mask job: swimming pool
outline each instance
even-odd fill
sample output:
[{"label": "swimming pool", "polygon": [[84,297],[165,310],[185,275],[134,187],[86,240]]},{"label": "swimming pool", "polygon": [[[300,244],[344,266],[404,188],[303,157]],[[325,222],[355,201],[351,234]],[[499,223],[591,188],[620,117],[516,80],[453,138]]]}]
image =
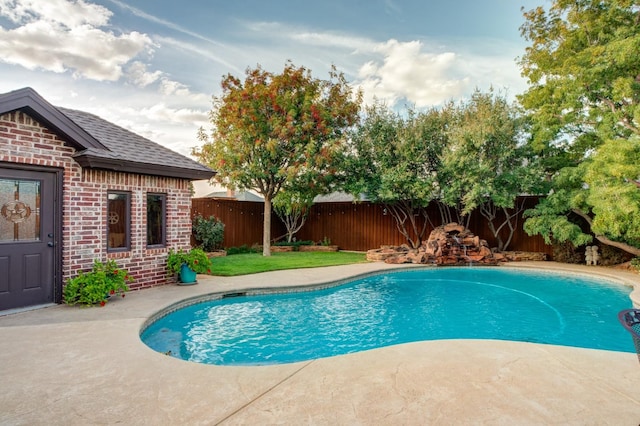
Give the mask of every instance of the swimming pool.
[{"label": "swimming pool", "polygon": [[339,355],[408,342],[443,339],[490,339],[522,341],[630,352],[634,351],[631,340],[617,321],[618,311],[631,307],[630,288],[615,283],[582,276],[487,267],[430,268],[373,275],[323,290],[220,298],[194,304],[162,316],[142,331],[141,338],[152,349],[184,360],[217,365],[257,365],[287,363]]}]

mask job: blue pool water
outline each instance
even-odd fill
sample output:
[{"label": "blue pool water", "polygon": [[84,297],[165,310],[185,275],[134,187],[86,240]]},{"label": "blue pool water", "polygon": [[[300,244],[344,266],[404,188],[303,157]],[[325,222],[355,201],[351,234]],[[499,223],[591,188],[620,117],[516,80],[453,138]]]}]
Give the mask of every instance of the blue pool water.
[{"label": "blue pool water", "polygon": [[140,338],[152,349],[189,361],[220,365],[255,365],[287,363],[332,356],[403,343],[439,339],[500,339],[630,352],[634,351],[631,338],[617,320],[617,312],[632,306],[629,297],[631,289],[614,283],[577,276],[504,269],[503,268],[432,268],[375,275],[332,288],[305,292],[226,298],[194,304],[162,317],[144,330]]}]

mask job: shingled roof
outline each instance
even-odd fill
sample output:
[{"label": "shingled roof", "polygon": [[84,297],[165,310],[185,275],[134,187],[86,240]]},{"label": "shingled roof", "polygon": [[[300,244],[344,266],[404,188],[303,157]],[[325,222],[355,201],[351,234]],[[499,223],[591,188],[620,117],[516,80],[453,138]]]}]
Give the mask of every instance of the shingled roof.
[{"label": "shingled roof", "polygon": [[263,198],[257,195],[247,191],[242,191],[230,193],[229,191],[216,191],[203,196],[203,198],[226,199],[240,201],[264,202]]},{"label": "shingled roof", "polygon": [[187,157],[175,152],[137,134],[123,128],[90,113],[51,105],[31,88],[26,88],[0,95],[0,115],[20,109],[37,119],[77,150],[73,157],[82,167],[181,178],[193,180],[208,179],[215,174],[213,170]]}]

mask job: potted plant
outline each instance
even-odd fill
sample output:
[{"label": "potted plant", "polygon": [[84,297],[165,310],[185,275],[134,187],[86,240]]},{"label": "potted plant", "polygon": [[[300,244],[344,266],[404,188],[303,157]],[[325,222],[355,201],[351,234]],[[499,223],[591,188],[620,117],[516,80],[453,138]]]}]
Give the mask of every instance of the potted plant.
[{"label": "potted plant", "polygon": [[196,278],[196,274],[210,273],[211,262],[207,255],[202,249],[196,248],[186,251],[179,249],[177,251],[170,249],[167,259],[167,268],[170,273],[178,274],[180,282],[184,284],[193,284],[197,283]]},{"label": "potted plant", "polygon": [[69,280],[63,289],[64,302],[69,305],[80,304],[89,305],[100,304],[100,306],[104,306],[110,297],[119,294],[124,298],[124,292],[129,290],[128,283],[133,282],[133,278],[129,274],[126,269],[120,268],[112,258],[105,263],[95,259],[92,270],[87,272],[82,271],[75,277]]}]

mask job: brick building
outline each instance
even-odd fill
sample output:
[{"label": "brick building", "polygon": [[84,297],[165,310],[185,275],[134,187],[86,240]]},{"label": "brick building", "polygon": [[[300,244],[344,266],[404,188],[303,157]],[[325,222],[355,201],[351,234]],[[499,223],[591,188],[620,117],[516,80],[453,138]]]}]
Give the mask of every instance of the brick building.
[{"label": "brick building", "polygon": [[0,95],[0,310],[19,308],[60,302],[63,284],[81,270],[90,270],[94,260],[115,259],[119,266],[128,270],[135,280],[130,288],[142,288],[167,283],[165,263],[169,248],[185,248],[190,245],[191,227],[191,180],[211,178],[215,172],[188,158],[89,113],[53,106],[29,87]]}]

